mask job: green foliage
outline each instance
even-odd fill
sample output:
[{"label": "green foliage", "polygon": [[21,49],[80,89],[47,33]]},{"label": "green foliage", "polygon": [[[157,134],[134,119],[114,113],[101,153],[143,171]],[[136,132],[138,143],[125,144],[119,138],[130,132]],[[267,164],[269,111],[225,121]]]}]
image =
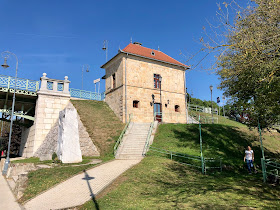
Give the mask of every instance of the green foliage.
[{"label": "green foliage", "polygon": [[55,164],[61,163],[61,160],[59,160],[56,153],[54,152],[52,155],[52,159],[53,163],[57,163]]},{"label": "green foliage", "polygon": [[53,161],[57,158],[57,154],[54,152],[52,155],[52,159]]},{"label": "green foliage", "polygon": [[52,160],[39,161],[41,160],[37,157],[31,157],[29,158],[17,160],[12,161],[12,163],[28,163],[43,164],[49,164],[53,162]]},{"label": "green foliage", "polygon": [[[197,98],[191,98],[190,103],[194,105],[197,105],[207,107],[211,107],[211,101],[202,100]],[[213,100],[213,106],[214,110],[216,108],[218,109],[219,107],[217,103]]]},{"label": "green foliage", "polygon": [[280,4],[279,0],[254,0],[257,6],[247,8],[242,10],[238,10],[233,25],[225,24],[227,44],[213,47],[214,48],[222,48],[226,47],[218,57],[218,65],[219,69],[217,73],[220,76],[221,82],[220,88],[224,90],[226,95],[232,98],[237,108],[241,106],[243,110],[250,115],[250,124],[255,127],[259,118],[262,128],[269,127],[275,124],[280,114],[280,35]]}]

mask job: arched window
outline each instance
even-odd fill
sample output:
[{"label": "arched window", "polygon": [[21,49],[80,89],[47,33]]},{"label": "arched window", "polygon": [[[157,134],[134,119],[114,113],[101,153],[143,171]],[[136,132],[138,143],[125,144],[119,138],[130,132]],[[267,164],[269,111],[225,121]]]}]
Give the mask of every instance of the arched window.
[{"label": "arched window", "polygon": [[116,88],[116,77],[115,72],[112,76],[112,84],[113,88]]},{"label": "arched window", "polygon": [[180,112],[180,106],[179,105],[175,105],[175,112]]},{"label": "arched window", "polygon": [[133,103],[133,108],[139,108],[139,101],[138,100],[134,100]]}]

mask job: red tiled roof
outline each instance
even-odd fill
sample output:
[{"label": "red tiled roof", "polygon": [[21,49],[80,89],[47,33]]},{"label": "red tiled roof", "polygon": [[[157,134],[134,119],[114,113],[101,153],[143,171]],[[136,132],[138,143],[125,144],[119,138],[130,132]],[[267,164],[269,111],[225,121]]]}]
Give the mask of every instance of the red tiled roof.
[{"label": "red tiled roof", "polygon": [[[133,44],[131,43],[125,47],[122,51],[125,52],[137,55],[142,56],[153,59],[165,62],[171,63],[177,65],[183,66],[188,68],[190,67],[176,60],[162,52],[157,50],[155,50],[141,46],[137,44]],[[152,55],[152,52],[154,52],[154,55]]]}]

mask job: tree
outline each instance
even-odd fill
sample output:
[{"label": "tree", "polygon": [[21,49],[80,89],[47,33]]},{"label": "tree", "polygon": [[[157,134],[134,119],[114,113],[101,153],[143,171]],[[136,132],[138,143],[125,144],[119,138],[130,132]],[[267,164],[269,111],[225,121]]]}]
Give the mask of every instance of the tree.
[{"label": "tree", "polygon": [[[221,81],[220,88],[225,91],[225,95],[232,98],[233,102],[236,106],[240,107],[248,113],[250,117],[250,125],[256,126],[259,119],[263,128],[272,126],[277,121],[280,114],[280,0],[254,0],[252,4],[246,8],[242,8],[233,1],[228,4],[224,3],[225,10],[228,11],[229,6],[236,13],[232,20],[232,24],[227,12],[219,12],[225,31],[222,35],[225,39],[227,43],[219,43],[210,37],[208,42],[202,41],[205,47],[210,50],[219,52],[216,63],[217,73],[220,77]],[[218,11],[222,11],[221,6]]]}]

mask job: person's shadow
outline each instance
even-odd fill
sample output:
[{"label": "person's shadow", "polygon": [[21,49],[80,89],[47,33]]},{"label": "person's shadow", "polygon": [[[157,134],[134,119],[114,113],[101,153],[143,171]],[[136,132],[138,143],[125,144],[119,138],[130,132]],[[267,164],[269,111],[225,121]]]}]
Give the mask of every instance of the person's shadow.
[{"label": "person's shadow", "polygon": [[92,200],[95,205],[96,210],[99,210],[99,206],[96,200],[90,185],[89,183],[89,179],[90,180],[94,179],[94,177],[90,177],[86,171],[85,169],[84,171],[85,177],[83,178],[82,179],[87,181],[88,187],[90,191],[90,195],[92,199]]}]

